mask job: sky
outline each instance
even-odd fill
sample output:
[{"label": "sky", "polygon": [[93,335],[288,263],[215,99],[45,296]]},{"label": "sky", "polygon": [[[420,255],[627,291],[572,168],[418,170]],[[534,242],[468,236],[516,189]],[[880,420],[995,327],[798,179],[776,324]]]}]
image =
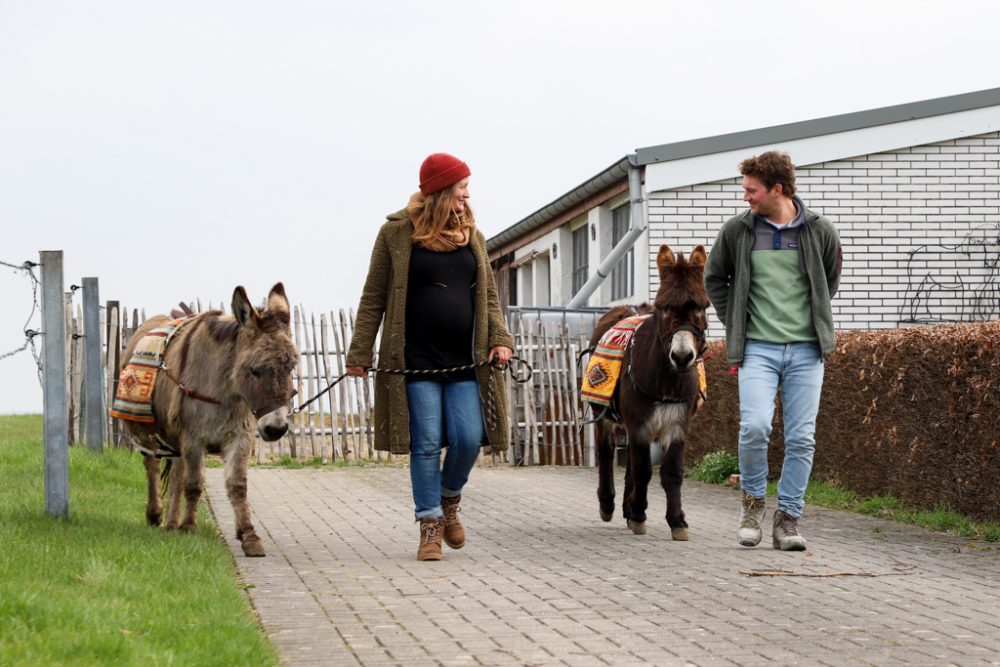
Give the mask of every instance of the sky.
[{"label": "sky", "polygon": [[[292,303],[314,313],[356,307],[375,235],[386,214],[401,208],[418,185],[419,164],[430,152],[451,152],[471,165],[471,203],[485,236],[495,235],[641,147],[1000,87],[1000,2],[970,0],[705,2],[561,0],[487,2],[292,0],[191,2],[0,0],[0,261],[19,265],[44,250],[63,250],[66,288],[90,276],[99,278],[101,303],[113,299],[153,315],[186,300],[229,304],[234,287],[243,284],[254,302],[281,280]],[[21,346],[33,302],[27,275],[0,264],[0,356]],[[0,414],[42,411],[41,387],[28,352],[0,359]],[[41,328],[37,313],[27,328]]]}]

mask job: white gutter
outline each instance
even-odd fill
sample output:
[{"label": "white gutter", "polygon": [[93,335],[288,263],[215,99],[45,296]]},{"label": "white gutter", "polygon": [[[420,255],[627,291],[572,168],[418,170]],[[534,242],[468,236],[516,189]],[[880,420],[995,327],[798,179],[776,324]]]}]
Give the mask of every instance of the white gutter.
[{"label": "white gutter", "polygon": [[630,226],[624,235],[602,262],[596,271],[570,300],[565,308],[577,308],[585,306],[590,297],[634,244],[646,229],[646,221],[640,168],[636,154],[632,153],[627,156],[629,193],[631,209],[630,214]]}]

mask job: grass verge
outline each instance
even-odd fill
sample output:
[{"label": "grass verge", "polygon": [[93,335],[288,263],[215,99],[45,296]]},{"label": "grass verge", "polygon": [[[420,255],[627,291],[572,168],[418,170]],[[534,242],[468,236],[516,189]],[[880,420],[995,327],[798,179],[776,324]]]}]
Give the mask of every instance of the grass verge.
[{"label": "grass verge", "polygon": [[[823,482],[811,481],[806,490],[806,503],[828,508],[849,511],[909,524],[922,526],[932,530],[952,533],[967,538],[1000,543],[1000,522],[977,522],[965,516],[941,507],[930,510],[922,510],[908,506],[898,499],[889,494],[865,497],[836,485]],[[768,484],[768,495],[776,495],[776,481]]]},{"label": "grass verge", "polygon": [[[952,533],[967,538],[1000,543],[1000,522],[977,522],[967,517],[944,508],[936,508],[932,510],[921,510],[907,506],[890,494],[864,497],[834,484],[816,481],[809,481],[805,498],[807,505],[812,505],[890,519],[902,523],[922,526],[932,530]],[[712,483],[723,483],[732,474],[738,473],[738,458],[729,452],[717,451],[706,455],[688,469],[688,474],[692,479]],[[768,483],[767,496],[777,496],[777,481],[772,481]]]},{"label": "grass verge", "polygon": [[99,456],[79,446],[69,449],[69,519],[55,519],[45,512],[44,485],[44,452],[41,415],[0,416],[0,620],[0,665],[277,665],[276,653],[262,632],[239,585],[232,559],[206,513],[202,510],[199,529],[193,534],[170,533],[144,525],[145,477],[139,456],[109,448]]}]

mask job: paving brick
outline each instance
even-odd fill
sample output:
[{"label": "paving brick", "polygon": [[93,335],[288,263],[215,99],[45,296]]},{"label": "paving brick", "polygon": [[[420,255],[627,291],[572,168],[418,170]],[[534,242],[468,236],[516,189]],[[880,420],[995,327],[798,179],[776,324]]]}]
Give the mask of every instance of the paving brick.
[{"label": "paving brick", "polygon": [[[651,486],[648,535],[633,536],[619,515],[605,524],[597,516],[594,469],[548,468],[476,469],[462,499],[468,542],[462,550],[445,549],[443,562],[421,564],[414,559],[418,532],[412,520],[407,469],[363,467],[323,470],[251,469],[248,494],[268,557],[249,560],[233,538],[233,521],[219,469],[207,470],[208,497],[261,623],[286,665],[737,665],[1000,664],[1000,548],[867,517],[808,507],[800,525],[811,549],[803,553],[782,553],[766,546],[746,550],[735,543],[738,495],[730,489],[686,481],[683,498],[691,532],[690,542],[671,541],[662,491]],[[755,571],[784,572],[795,576],[747,576]]]}]

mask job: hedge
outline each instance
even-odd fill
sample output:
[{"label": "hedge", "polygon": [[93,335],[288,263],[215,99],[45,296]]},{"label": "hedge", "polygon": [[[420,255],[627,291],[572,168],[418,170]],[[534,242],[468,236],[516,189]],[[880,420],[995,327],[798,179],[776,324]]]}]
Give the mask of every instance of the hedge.
[{"label": "hedge", "polygon": [[[981,323],[945,325],[882,331],[854,331],[838,333],[835,351],[827,359],[823,394],[818,418],[813,478],[834,483],[864,495],[890,494],[920,509],[948,508],[979,520],[1000,520],[1000,435],[1000,321]],[[713,341],[707,353],[708,400],[693,421],[686,456],[690,462],[718,449],[736,453],[739,420],[737,376],[729,370],[723,341]],[[778,477],[784,452],[779,397],[769,451],[770,477]]]}]

